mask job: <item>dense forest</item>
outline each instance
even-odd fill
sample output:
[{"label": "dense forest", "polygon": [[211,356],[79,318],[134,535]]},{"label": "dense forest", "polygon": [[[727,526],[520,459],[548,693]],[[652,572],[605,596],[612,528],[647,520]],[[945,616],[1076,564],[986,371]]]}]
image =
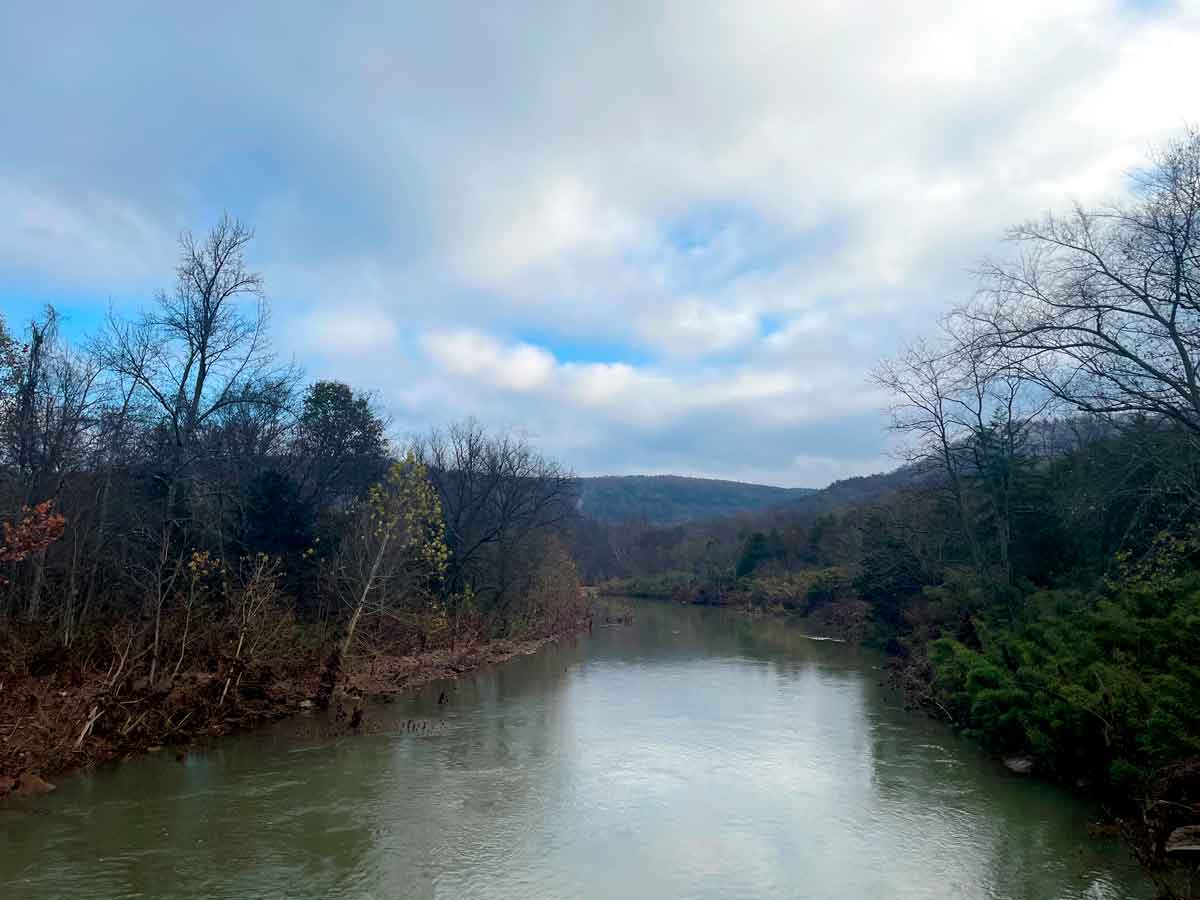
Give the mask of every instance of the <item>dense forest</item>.
[{"label": "dense forest", "polygon": [[608,476],[580,478],[578,482],[579,512],[586,518],[612,523],[639,521],[654,525],[670,525],[766,509],[814,492],[805,488],[784,488],[715,479],[662,475],[658,476]]},{"label": "dense forest", "polygon": [[278,358],[270,347],[264,285],[245,260],[254,234],[227,216],[204,237],[182,236],[176,282],[136,318],[110,313],[102,330],[74,344],[65,339],[53,308],[26,325],[0,324],[0,794],[41,773],[168,740],[181,740],[296,707],[314,694],[326,703],[360,695],[374,677],[393,685],[413,674],[413,654],[434,654],[441,669],[468,667],[501,642],[547,638],[579,627],[585,617],[577,576],[560,537],[576,503],[573,477],[520,440],[461,422],[398,445],[370,396],[336,380],[305,383],[302,372]]},{"label": "dense forest", "polygon": [[1161,150],[1136,174],[1128,198],[1098,209],[1077,208],[1013,228],[1010,253],[982,268],[977,296],[948,312],[930,334],[879,365],[873,379],[894,398],[890,423],[906,450],[902,466],[890,475],[850,480],[784,506],[686,527],[589,525],[580,546],[582,571],[631,593],[800,613],[822,627],[875,642],[893,654],[895,675],[912,699],[1016,763],[1083,788],[1109,803],[1165,897],[1185,893],[1174,847],[1200,819],[1200,467],[1200,133],[1193,131]]}]

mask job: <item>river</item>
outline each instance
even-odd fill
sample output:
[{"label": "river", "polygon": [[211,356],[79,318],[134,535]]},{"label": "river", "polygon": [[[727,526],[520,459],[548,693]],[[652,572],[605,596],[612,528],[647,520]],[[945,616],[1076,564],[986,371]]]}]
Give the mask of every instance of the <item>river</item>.
[{"label": "river", "polygon": [[1116,841],[1088,839],[1084,827],[1096,812],[1063,789],[1015,776],[942,724],[903,710],[881,683],[880,658],[868,650],[804,638],[797,628],[714,610],[642,603],[632,626],[597,627],[594,634],[368,711],[371,735],[332,737],[322,716],[302,716],[177,757],[169,751],[63,779],[56,793],[0,807],[0,894],[7,898],[449,898],[818,898],[822,900],[1143,898],[1151,891]]}]

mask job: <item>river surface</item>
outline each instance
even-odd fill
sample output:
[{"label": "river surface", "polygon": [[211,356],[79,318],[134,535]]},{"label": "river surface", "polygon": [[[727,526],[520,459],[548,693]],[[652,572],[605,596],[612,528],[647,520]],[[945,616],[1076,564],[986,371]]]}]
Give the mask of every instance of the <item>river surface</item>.
[{"label": "river surface", "polygon": [[168,751],[65,779],[54,794],[0,808],[0,896],[7,898],[506,898],[818,898],[822,900],[1140,898],[1151,894],[1119,844],[1087,838],[1084,826],[1096,812],[1063,790],[1012,775],[966,740],[919,714],[905,713],[881,683],[876,654],[841,644],[806,639],[793,627],[711,610],[649,604],[636,606],[633,626],[596,628],[595,634],[368,711],[372,735],[333,737],[321,716],[299,717],[177,757]]}]

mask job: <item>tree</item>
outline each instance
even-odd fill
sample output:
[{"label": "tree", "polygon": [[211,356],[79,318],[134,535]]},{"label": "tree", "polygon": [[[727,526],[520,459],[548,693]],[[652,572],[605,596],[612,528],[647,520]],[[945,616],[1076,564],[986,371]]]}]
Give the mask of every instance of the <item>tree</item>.
[{"label": "tree", "polygon": [[[214,544],[218,555],[224,557],[267,549],[262,545],[251,544],[251,532],[255,526],[265,524],[263,517],[272,507],[279,506],[286,512],[286,492],[290,484],[288,456],[292,448],[295,421],[289,384],[278,384],[273,389],[278,393],[267,402],[248,402],[229,405],[217,413],[204,428],[199,438],[200,459],[193,476],[196,487],[192,499],[193,524],[207,530],[206,540]],[[259,489],[273,472],[281,478],[276,482],[285,493],[278,497],[263,494]],[[249,386],[243,389],[251,394],[257,389]]]},{"label": "tree", "polygon": [[515,588],[528,573],[528,554],[537,550],[537,538],[549,533],[565,522],[574,507],[575,487],[574,477],[554,462],[538,454],[527,442],[511,435],[488,435],[478,423],[470,421],[450,426],[446,431],[435,430],[415,446],[416,457],[424,463],[440,499],[446,526],[446,541],[449,557],[445,582],[456,628],[462,599],[471,595],[495,624],[502,622],[516,598]]},{"label": "tree", "polygon": [[[50,545],[62,537],[65,527],[65,518],[53,510],[54,504],[50,499],[31,508],[23,508],[21,518],[15,522],[4,521],[0,541],[0,562],[18,562]],[[0,585],[5,582],[0,576]]]},{"label": "tree", "polygon": [[47,309],[42,321],[35,319],[28,324],[29,341],[22,353],[14,354],[10,345],[9,351],[15,363],[9,376],[13,390],[11,412],[6,421],[7,431],[8,454],[15,468],[25,481],[27,494],[37,466],[35,440],[35,423],[46,370],[47,342],[56,335],[57,317],[51,307]]},{"label": "tree", "polygon": [[[101,371],[92,357],[72,351],[58,336],[56,311],[48,306],[43,314],[28,324],[29,341],[22,351],[14,351],[8,368],[9,414],[3,417],[3,452],[15,477],[5,485],[11,490],[7,502],[14,507],[26,507],[45,499],[59,501],[70,479],[88,467],[95,433],[91,423],[98,404],[97,381]],[[25,588],[27,615],[32,620],[41,616],[45,582],[46,552],[44,548],[31,555]],[[78,552],[73,552],[68,573],[68,589],[59,595],[69,620],[80,561]],[[78,516],[73,514],[72,552],[87,533]]]},{"label": "tree", "polygon": [[0,424],[14,410],[21,362],[20,346],[9,330],[7,323],[2,313],[0,313]]},{"label": "tree", "polygon": [[247,482],[244,494],[244,521],[239,543],[245,548],[257,550],[278,556],[301,554],[313,545],[315,507],[302,497],[299,484],[287,474],[269,467]]},{"label": "tree", "polygon": [[740,578],[751,576],[761,563],[771,558],[773,554],[766,535],[760,531],[755,531],[746,539],[735,570],[735,577]]},{"label": "tree", "polygon": [[1035,423],[1049,411],[1054,398],[1025,378],[1007,351],[980,340],[975,321],[962,316],[945,321],[940,342],[919,341],[906,347],[896,359],[883,361],[874,373],[874,380],[896,397],[891,409],[891,428],[911,440],[905,448],[909,461],[935,469],[945,480],[975,571],[995,575],[1003,585],[1012,581],[1011,549],[1019,483],[1029,469],[1028,440]]},{"label": "tree", "polygon": [[333,668],[350,655],[358,625],[365,613],[400,619],[406,606],[409,610],[429,602],[446,570],[447,555],[441,507],[424,465],[411,453],[392,466],[383,482],[376,484],[351,512],[351,523],[332,566],[331,583],[351,613],[341,642],[339,659]]},{"label": "tree", "polygon": [[939,504],[929,504],[927,494],[909,491],[900,503],[882,505],[867,512],[863,522],[864,538],[856,586],[861,597],[871,604],[875,620],[898,631],[903,624],[903,610],[924,587],[939,583],[944,575],[945,523],[939,520]]},{"label": "tree", "polygon": [[371,396],[354,391],[344,382],[324,380],[312,384],[305,394],[298,425],[296,451],[300,459],[301,479],[305,499],[322,507],[336,499],[347,501],[354,498],[382,476],[387,457],[386,423],[373,407]]},{"label": "tree", "polygon": [[296,374],[290,367],[277,364],[267,342],[268,309],[263,296],[261,276],[247,269],[243,252],[255,234],[247,226],[225,214],[202,241],[186,231],[180,238],[181,257],[174,292],[158,294],[155,307],[133,322],[123,321],[110,312],[105,336],[98,346],[102,359],[115,372],[131,380],[146,395],[162,417],[170,447],[167,476],[172,496],[201,451],[199,438],[202,428],[230,406],[278,405]]},{"label": "tree", "polygon": [[223,704],[230,687],[239,685],[248,662],[274,642],[287,620],[276,607],[278,603],[279,562],[260,552],[242,561],[235,583],[227,585],[225,591],[237,639],[230,667],[218,703]]},{"label": "tree", "polygon": [[1091,210],[1078,206],[1066,216],[1051,216],[1013,228],[1011,237],[1023,250],[1015,260],[990,263],[985,270],[983,299],[961,311],[979,326],[979,340],[1006,353],[1025,378],[1086,413],[1108,416],[1138,413],[1167,419],[1200,437],[1200,131],[1193,129],[1155,153],[1148,168],[1135,174],[1134,200]]},{"label": "tree", "polygon": [[934,466],[945,476],[957,517],[976,569],[983,570],[983,554],[969,502],[966,483],[969,447],[971,409],[962,396],[960,360],[949,347],[940,347],[921,340],[905,347],[896,358],[882,361],[872,375],[874,382],[892,394],[895,399],[890,409],[892,430],[910,439],[904,449],[910,462]]}]

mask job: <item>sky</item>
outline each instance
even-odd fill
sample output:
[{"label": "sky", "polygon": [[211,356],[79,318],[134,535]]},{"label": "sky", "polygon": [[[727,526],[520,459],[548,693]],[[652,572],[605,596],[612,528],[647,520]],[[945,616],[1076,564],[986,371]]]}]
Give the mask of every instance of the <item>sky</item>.
[{"label": "sky", "polygon": [[5,0],[0,12],[0,306],[12,325],[53,302],[75,336],[95,328],[109,305],[133,313],[171,284],[181,230],[203,231],[226,210],[258,230],[247,260],[265,279],[276,346],[315,377],[335,377],[376,393],[400,435],[471,416],[492,428],[517,430],[580,474],[676,473],[806,487],[890,468],[884,397],[868,381],[872,366],[972,294],[979,260],[1006,253],[1005,228],[1051,209],[1117,198],[1150,149],[1200,119],[1200,2],[854,0],[445,3],[69,3]]}]

